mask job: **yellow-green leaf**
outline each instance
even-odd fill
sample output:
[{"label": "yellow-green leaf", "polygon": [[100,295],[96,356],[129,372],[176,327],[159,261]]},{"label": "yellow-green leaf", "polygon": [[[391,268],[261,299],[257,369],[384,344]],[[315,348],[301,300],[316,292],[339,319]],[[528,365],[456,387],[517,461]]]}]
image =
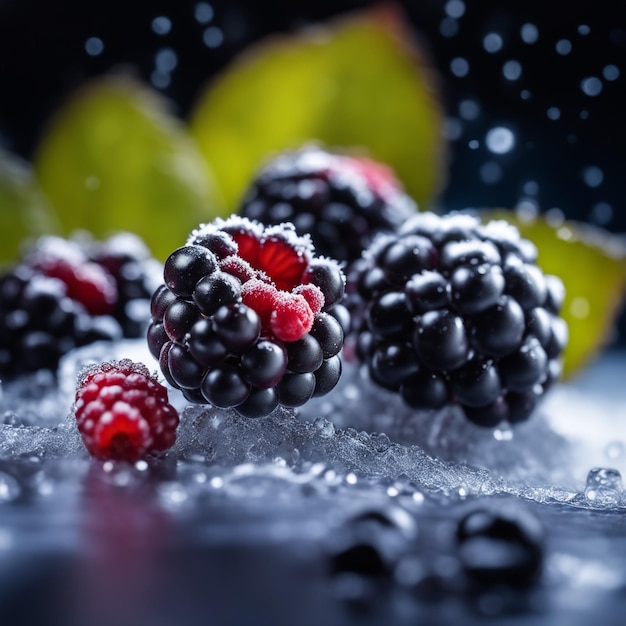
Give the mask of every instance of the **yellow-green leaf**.
[{"label": "yellow-green leaf", "polygon": [[626,295],[626,247],[617,237],[599,228],[577,222],[566,221],[553,227],[542,216],[531,220],[520,220],[513,211],[487,212],[490,218],[502,218],[513,223],[519,228],[522,235],[533,242],[539,250],[538,263],[545,273],[559,276],[565,285],[566,295],[561,315],[566,320],[569,330],[569,342],[564,354],[564,377],[569,376],[578,371],[591,361],[614,337],[616,319]]},{"label": "yellow-green leaf", "polygon": [[400,14],[388,7],[379,6],[288,36],[273,36],[249,48],[210,84],[197,103],[191,118],[192,133],[215,174],[228,207],[234,211],[257,168],[270,156],[281,150],[297,148],[308,142],[317,142],[330,149],[357,151],[391,166],[410,194],[422,206],[428,205],[442,184],[445,147],[442,131],[442,116],[430,68]]},{"label": "yellow-green leaf", "polygon": [[155,92],[128,77],[104,77],[79,89],[52,119],[35,156],[35,169],[42,188],[55,208],[66,235],[77,229],[87,229],[99,238],[120,230],[132,231],[142,236],[155,255],[162,258],[184,241],[191,230],[201,222],[209,221],[222,211],[209,170],[182,123],[169,113],[165,104]]},{"label": "yellow-green leaf", "polygon": [[57,226],[55,218],[46,203],[36,184],[30,166],[15,156],[0,150],[0,264],[15,261],[19,255],[20,247],[25,239],[47,233],[54,232]]}]

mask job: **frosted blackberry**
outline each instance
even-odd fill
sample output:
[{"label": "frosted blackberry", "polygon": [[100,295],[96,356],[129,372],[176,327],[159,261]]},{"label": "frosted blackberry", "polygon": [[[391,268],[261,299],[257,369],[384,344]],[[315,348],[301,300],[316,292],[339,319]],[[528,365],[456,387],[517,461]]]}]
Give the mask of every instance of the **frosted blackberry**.
[{"label": "frosted blackberry", "polygon": [[376,233],[380,231],[393,231],[416,211],[415,205],[403,191],[391,171],[381,164],[368,160],[332,154],[315,146],[308,146],[297,151],[283,153],[268,163],[259,172],[250,187],[241,206],[240,214],[267,224],[277,224],[288,221],[293,223],[299,234],[309,233],[318,253],[349,263],[357,259]]},{"label": "frosted blackberry", "polygon": [[468,419],[481,426],[492,427],[504,420],[514,423],[528,419],[547,388],[559,377],[562,354],[567,342],[567,325],[558,315],[564,296],[563,284],[556,276],[545,276],[536,264],[537,252],[533,244],[521,238],[516,228],[499,220],[483,225],[472,215],[456,214],[441,217],[432,213],[420,213],[408,220],[396,233],[379,235],[352,268],[348,283],[352,328],[350,340],[357,355],[367,366],[371,379],[381,387],[399,392],[407,405],[418,410],[437,410],[448,404],[458,404]]},{"label": "frosted blackberry", "polygon": [[54,236],[42,237],[34,242],[18,263],[7,269],[0,279],[0,376],[9,377],[40,369],[55,370],[61,357],[73,348],[100,340],[114,340],[123,337],[137,337],[147,328],[150,318],[149,301],[158,281],[154,280],[154,261],[141,240],[128,233],[120,233],[100,243],[86,238],[69,240]]},{"label": "frosted blackberry", "polygon": [[316,257],[309,237],[298,237],[292,224],[266,227],[258,222],[237,216],[225,220],[219,219],[194,231],[185,245],[172,252],[164,264],[164,283],[154,291],[150,307],[152,318],[147,334],[149,350],[158,361],[167,381],[181,390],[189,401],[211,404],[220,408],[233,408],[244,417],[263,417],[279,406],[299,407],[312,397],[327,393],[337,384],[341,371],[340,353],[343,346],[344,328],[338,319],[346,320],[348,313],[341,303],[345,287],[345,278],[337,262],[328,258]]}]

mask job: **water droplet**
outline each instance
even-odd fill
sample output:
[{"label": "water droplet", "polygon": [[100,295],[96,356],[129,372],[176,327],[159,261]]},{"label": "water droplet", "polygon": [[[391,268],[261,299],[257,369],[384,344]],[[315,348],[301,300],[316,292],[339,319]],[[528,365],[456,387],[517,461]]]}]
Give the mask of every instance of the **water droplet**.
[{"label": "water droplet", "polygon": [[531,180],[524,183],[523,188],[524,193],[528,194],[529,195],[535,195],[537,194],[539,190],[539,186],[537,182]]},{"label": "water droplet", "polygon": [[163,502],[168,505],[179,506],[183,504],[188,500],[189,494],[182,484],[175,482],[165,483],[158,486],[158,492]]},{"label": "water droplet", "polygon": [[412,494],[412,501],[417,504],[423,504],[425,500],[424,494],[418,491],[417,491]]},{"label": "water droplet", "polygon": [[147,471],[148,467],[148,463],[144,460],[140,460],[135,463],[135,469],[140,472],[142,472]]},{"label": "water droplet", "polygon": [[444,9],[446,13],[449,17],[458,19],[464,15],[465,11],[465,3],[461,0],[448,0],[445,5]]},{"label": "water droplet", "polygon": [[0,471],[0,504],[14,501],[20,496],[22,491],[19,483],[16,478],[6,472]]},{"label": "water droplet", "polygon": [[580,34],[584,36],[588,35],[591,31],[590,27],[586,24],[582,24],[578,26],[577,31]]},{"label": "water droplet", "polygon": [[151,82],[153,86],[159,89],[163,89],[168,87],[171,82],[171,78],[169,73],[165,73],[158,70],[155,70],[151,75]]},{"label": "water droplet", "polygon": [[529,198],[522,198],[518,203],[515,208],[516,213],[518,217],[521,221],[530,222],[535,219],[539,212],[539,206],[537,202]]},{"label": "water droplet", "polygon": [[508,80],[515,80],[519,79],[522,73],[522,66],[518,61],[514,60],[510,60],[505,63],[502,68],[503,76]]},{"label": "water droplet", "polygon": [[559,207],[554,207],[547,210],[545,214],[545,218],[547,222],[551,227],[555,228],[559,228],[563,224],[565,217],[563,212]]},{"label": "water droplet", "polygon": [[488,150],[496,154],[503,154],[512,150],[515,145],[515,135],[509,128],[502,126],[498,126],[491,129],[487,132],[485,140]]},{"label": "water droplet", "polygon": [[586,185],[593,188],[600,186],[603,181],[604,177],[602,170],[596,166],[589,166],[584,168],[581,174],[583,180]]},{"label": "water droplet", "polygon": [[[566,241],[573,240],[573,232],[568,226],[562,226],[557,230],[556,234],[559,239]],[[538,393],[540,390],[538,388]]]},{"label": "water droplet", "polygon": [[467,60],[461,57],[456,57],[450,62],[450,67],[452,74],[458,77],[462,77],[466,76],[469,72],[469,64]]},{"label": "water droplet", "polygon": [[581,81],[580,86],[581,90],[587,95],[593,97],[598,95],[602,92],[603,85],[600,79],[596,77],[587,77]]},{"label": "water droplet", "polygon": [[319,431],[319,435],[323,438],[332,438],[335,434],[335,429],[333,423],[325,418],[319,417],[314,421],[314,425]]},{"label": "water droplet", "polygon": [[219,476],[215,476],[210,479],[209,484],[211,488],[215,489],[219,489],[223,488],[224,484],[224,480],[223,478]]},{"label": "water droplet", "polygon": [[176,68],[178,60],[176,52],[170,48],[163,48],[156,53],[155,58],[155,63],[157,70],[163,73],[168,73],[172,71]]},{"label": "water droplet", "polygon": [[347,474],[345,478],[345,482],[350,485],[354,485],[358,482],[358,478],[357,477],[354,473],[351,472]]},{"label": "water droplet", "polygon": [[203,34],[203,41],[206,46],[210,48],[218,48],[222,44],[224,40],[224,36],[222,30],[217,27],[208,27]]},{"label": "water droplet", "polygon": [[98,37],[91,37],[86,40],[85,45],[85,49],[87,53],[91,56],[98,56],[103,52],[104,48],[104,44],[102,40]]},{"label": "water droplet", "polygon": [[610,468],[593,468],[588,475],[584,494],[587,501],[595,506],[608,507],[619,506],[623,499],[623,488],[621,475],[618,470]]},{"label": "water droplet", "polygon": [[482,180],[486,184],[494,184],[500,181],[502,177],[503,172],[501,166],[497,163],[493,161],[486,162],[480,167],[479,174]]},{"label": "water droplet", "polygon": [[605,202],[599,202],[593,206],[591,214],[591,218],[597,223],[601,225],[606,225],[612,220],[613,216],[613,207],[609,203]]},{"label": "water droplet", "polygon": [[493,435],[496,440],[501,441],[511,441],[514,436],[513,430],[509,427],[505,428],[498,428],[494,430]]},{"label": "water droplet", "polygon": [[463,130],[461,122],[455,118],[446,118],[444,122],[444,134],[446,138],[450,141],[455,141],[461,138]]},{"label": "water droplet", "polygon": [[528,44],[532,44],[536,42],[538,38],[539,34],[538,28],[534,24],[530,23],[524,23],[521,28],[521,37],[524,42]]},{"label": "water droplet", "polygon": [[548,118],[552,120],[557,120],[561,117],[561,112],[559,108],[557,107],[549,107],[546,113]]},{"label": "water droplet", "polygon": [[582,297],[576,297],[571,300],[570,306],[570,312],[573,317],[580,319],[584,319],[588,317],[590,310],[590,306],[589,302],[586,298]]},{"label": "water droplet", "polygon": [[448,38],[454,37],[458,33],[459,27],[458,21],[450,17],[445,17],[441,22],[439,26],[439,31],[442,36]]},{"label": "water droplet", "polygon": [[567,55],[571,52],[572,46],[571,42],[566,39],[562,39],[557,42],[555,47],[558,54],[563,56]]},{"label": "water droplet", "polygon": [[159,16],[154,18],[152,22],[152,30],[158,35],[165,35],[169,33],[172,27],[172,21],[167,17],[163,16]]},{"label": "water droplet", "polygon": [[520,96],[522,99],[523,100],[528,100],[532,97],[532,93],[529,90],[525,89],[520,92]]},{"label": "water droplet", "polygon": [[481,109],[480,104],[476,101],[472,99],[464,99],[459,104],[459,113],[462,118],[466,120],[474,120],[480,115]]},{"label": "water droplet", "polygon": [[212,20],[214,16],[214,12],[213,7],[209,4],[205,2],[200,2],[195,5],[194,14],[196,21],[202,24],[206,24]]},{"label": "water droplet", "polygon": [[474,139],[468,142],[468,147],[473,150],[478,149],[480,144],[478,140]]},{"label": "water droplet", "polygon": [[502,48],[503,44],[502,38],[499,34],[491,32],[486,35],[483,40],[483,46],[488,53],[494,53],[498,51]]},{"label": "water droplet", "polygon": [[605,453],[608,458],[613,460],[621,458],[625,455],[626,451],[626,446],[623,442],[619,441],[613,441],[606,446]]},{"label": "water droplet", "polygon": [[616,65],[610,64],[605,66],[603,70],[603,76],[606,80],[611,81],[617,80],[620,75],[620,70]]}]

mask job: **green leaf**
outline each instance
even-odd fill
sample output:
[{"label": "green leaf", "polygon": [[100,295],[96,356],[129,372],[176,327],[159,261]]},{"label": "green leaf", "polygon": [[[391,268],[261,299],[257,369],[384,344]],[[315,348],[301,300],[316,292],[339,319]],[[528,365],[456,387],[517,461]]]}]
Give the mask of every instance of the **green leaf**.
[{"label": "green leaf", "polygon": [[588,364],[614,337],[616,319],[626,295],[626,248],[621,240],[604,230],[584,223],[566,221],[554,227],[541,217],[530,220],[519,220],[512,211],[487,212],[488,217],[504,219],[515,224],[523,236],[533,242],[539,250],[538,263],[544,273],[558,275],[565,285],[566,295],[561,315],[566,320],[569,330],[569,342],[564,354],[564,377],[570,376]]},{"label": "green leaf", "polygon": [[35,169],[42,188],[57,211],[64,232],[68,234],[77,229],[86,229],[99,238],[124,229],[142,236],[155,255],[162,258],[182,243],[193,228],[222,212],[222,205],[203,159],[181,122],[171,115],[156,93],[129,78],[117,76],[100,79],[83,87],[57,112],[46,132],[35,156]]},{"label": "green leaf", "polygon": [[34,179],[30,166],[15,156],[0,150],[0,264],[15,261],[19,255],[21,244],[25,239],[52,232],[57,229],[56,219],[47,205]]},{"label": "green leaf", "polygon": [[308,142],[317,142],[330,149],[355,151],[391,166],[410,194],[422,207],[428,205],[442,184],[445,147],[442,130],[442,111],[435,92],[431,71],[399,12],[380,6],[289,36],[275,36],[250,47],[210,84],[197,103],[191,118],[191,128],[201,150],[214,170],[227,204],[231,210],[235,210],[255,171],[269,156],[285,149],[295,149]]}]

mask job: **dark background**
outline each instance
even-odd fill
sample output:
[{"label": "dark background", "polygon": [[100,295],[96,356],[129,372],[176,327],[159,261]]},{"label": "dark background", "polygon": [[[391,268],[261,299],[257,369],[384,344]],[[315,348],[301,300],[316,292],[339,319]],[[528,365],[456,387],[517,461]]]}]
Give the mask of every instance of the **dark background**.
[{"label": "dark background", "polygon": [[[620,0],[569,1],[553,0],[496,1],[425,0],[400,3],[426,46],[439,73],[451,147],[446,184],[439,202],[445,210],[486,206],[524,207],[541,211],[557,209],[567,217],[588,220],[617,232],[626,231],[626,213],[622,206],[626,188],[626,125],[622,119],[626,104],[626,25]],[[186,116],[203,85],[246,45],[270,33],[290,31],[294,28],[373,3],[353,0],[326,3],[307,0],[296,2],[243,0],[209,1],[59,0],[53,3],[28,0],[0,0],[0,145],[28,159],[32,154],[47,118],[71,91],[89,78],[123,65],[153,85],[170,99],[177,115]],[[514,132],[515,146],[505,154],[494,154],[486,148],[486,132],[499,125]],[[517,79],[506,79],[503,69],[509,61],[517,61],[522,72]],[[165,49],[175,52],[175,68],[158,72],[159,63],[174,58],[157,54]],[[501,36],[501,48],[491,52],[486,49],[485,38],[491,32]],[[96,54],[87,52],[89,38],[99,38],[102,49]],[[452,69],[463,65],[463,58],[469,68],[465,76]],[[224,41],[215,47],[206,46],[205,37],[216,42],[222,35]],[[584,93],[583,82],[591,77],[591,93]]]}]

